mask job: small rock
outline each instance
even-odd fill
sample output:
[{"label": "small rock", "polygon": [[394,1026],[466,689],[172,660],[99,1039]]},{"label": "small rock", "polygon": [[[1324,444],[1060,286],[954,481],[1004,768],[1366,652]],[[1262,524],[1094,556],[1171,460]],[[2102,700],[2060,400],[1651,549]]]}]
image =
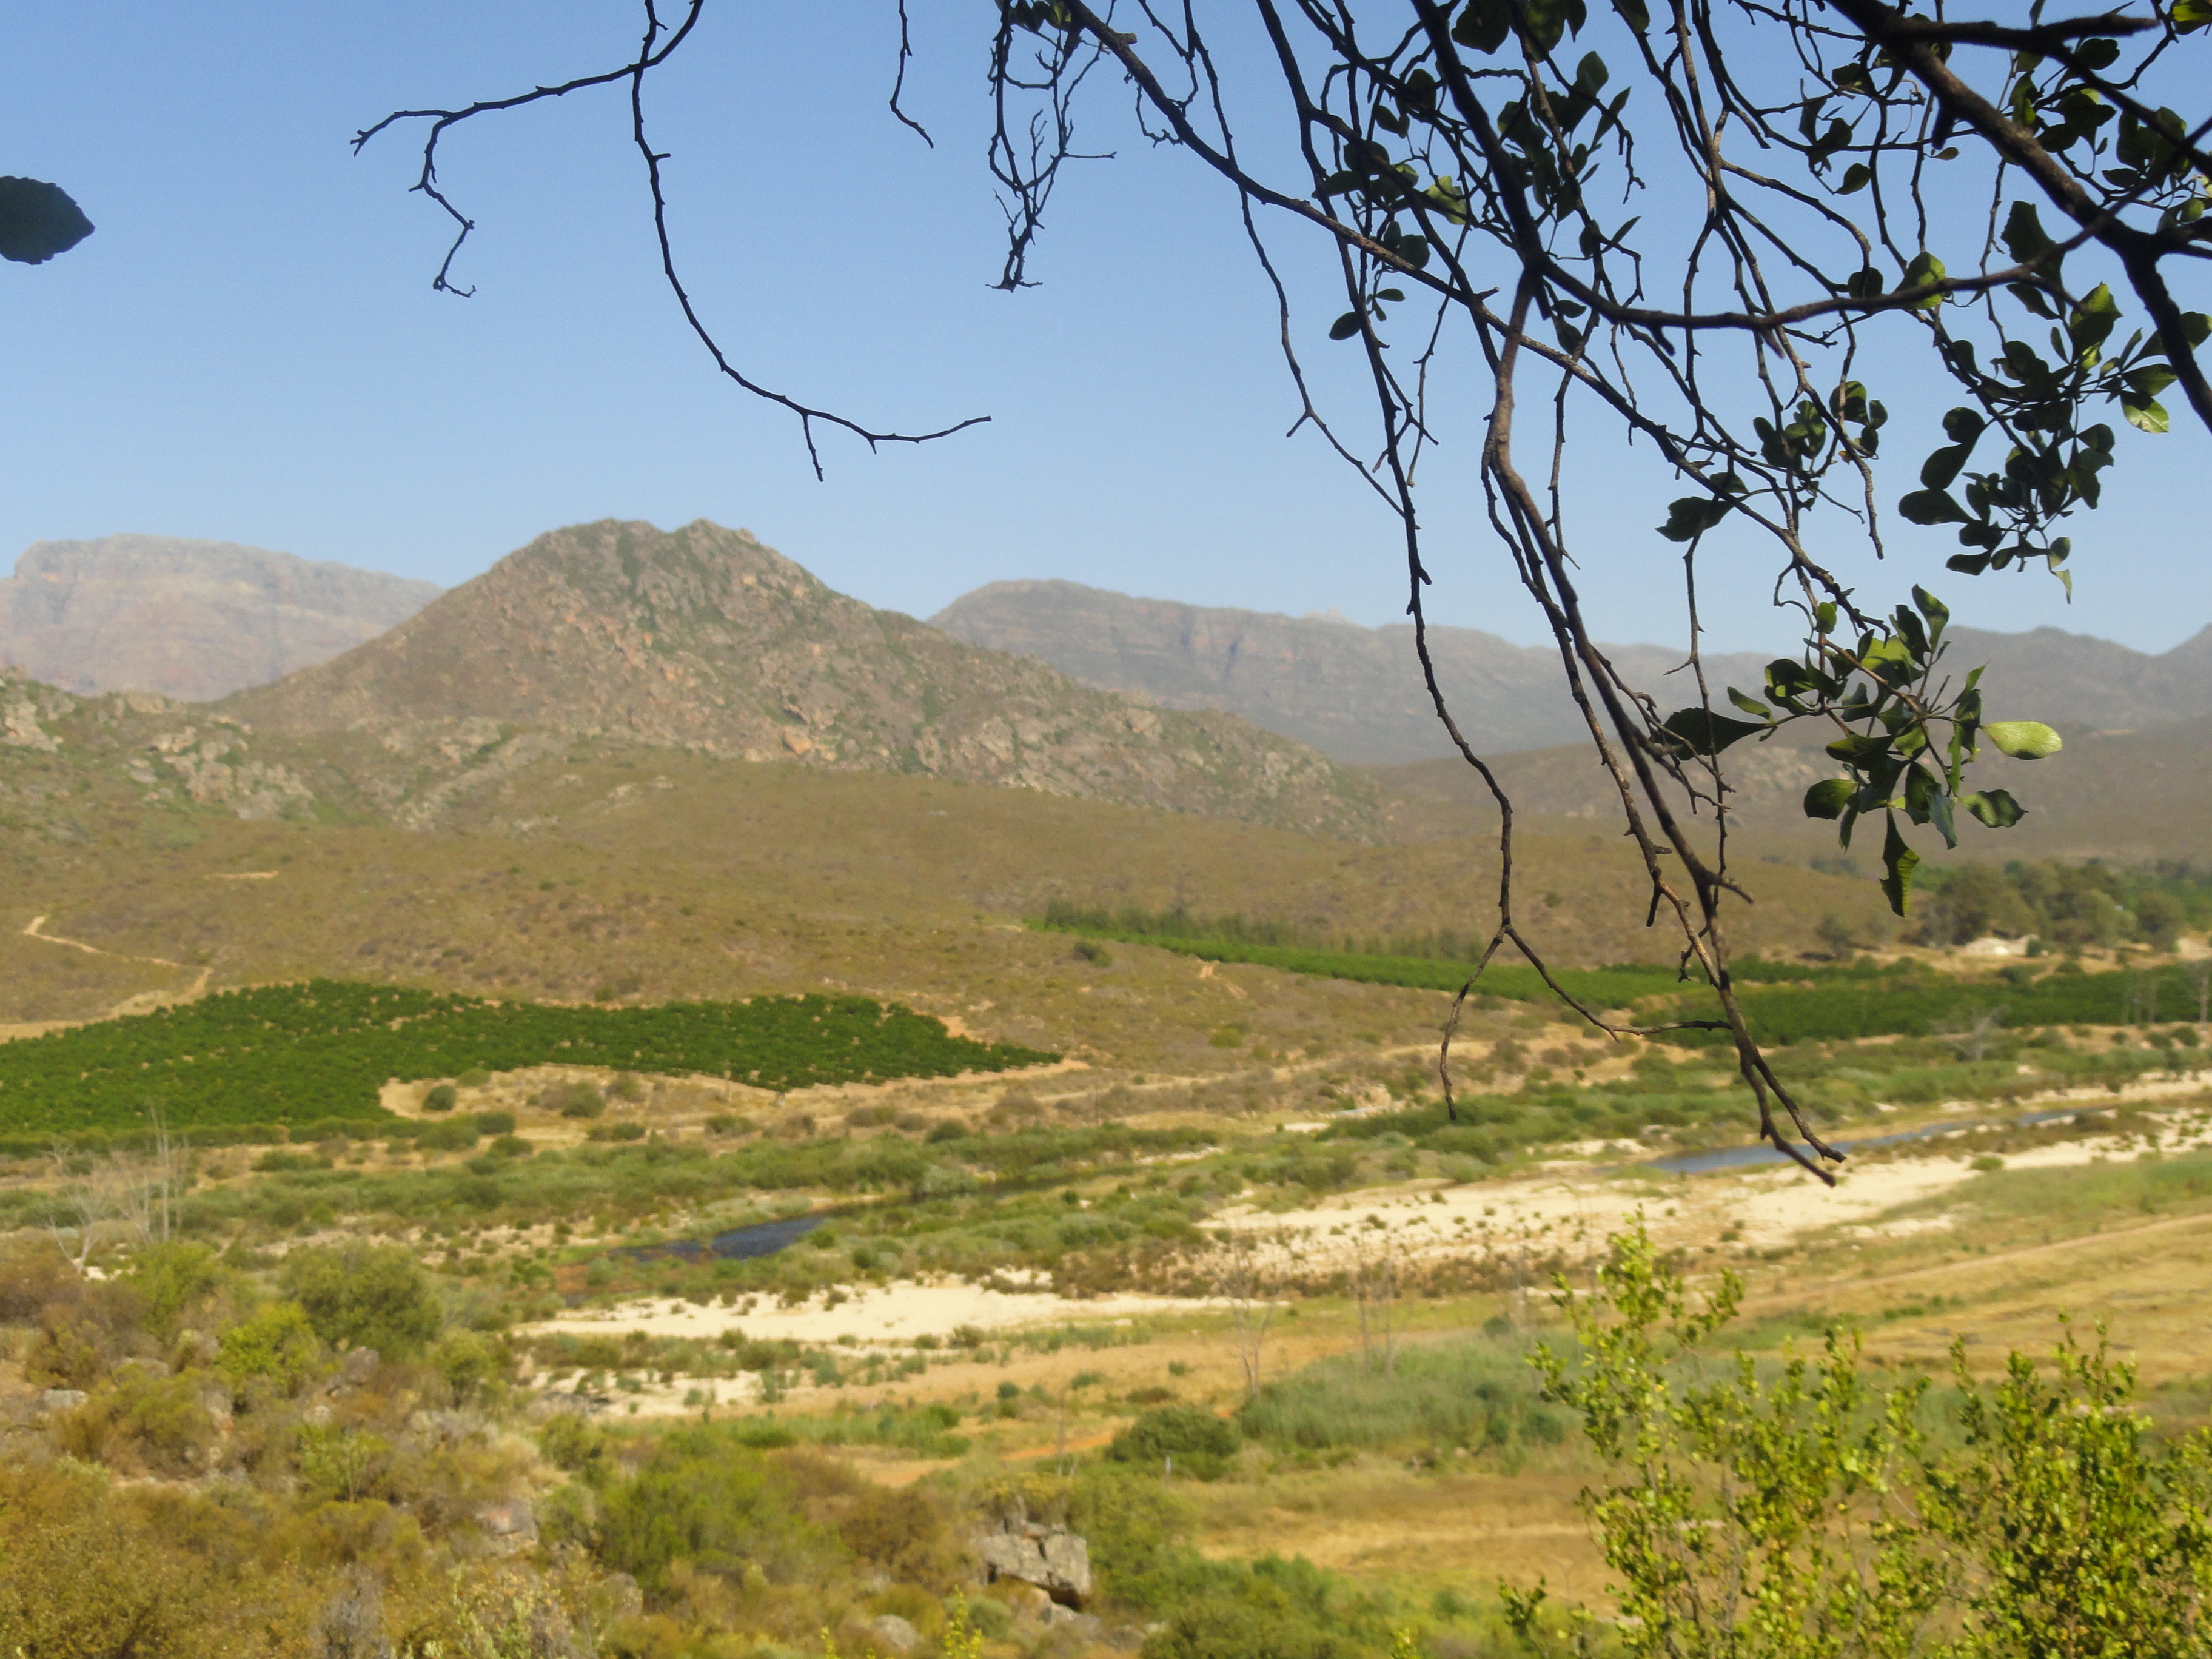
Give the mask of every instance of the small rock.
[{"label": "small rock", "polygon": [[910,1652],[919,1642],[919,1632],[910,1622],[897,1614],[881,1614],[869,1621],[866,1629],[872,1637],[896,1653],[904,1654]]},{"label": "small rock", "polygon": [[604,1575],[600,1582],[600,1588],[609,1604],[609,1612],[613,1618],[618,1619],[634,1616],[642,1610],[643,1600],[641,1589],[634,1577],[622,1571]]},{"label": "small rock", "polygon": [[1015,1616],[1042,1620],[1046,1609],[1054,1605],[1047,1593],[1034,1585],[1016,1581],[1004,1595],[1005,1603]]},{"label": "small rock", "polygon": [[40,1395],[40,1410],[43,1414],[74,1409],[85,1404],[88,1397],[85,1391],[64,1389],[48,1389]]},{"label": "small rock", "polygon": [[484,1507],[477,1511],[475,1519],[496,1553],[513,1553],[531,1548],[538,1542],[539,1533],[532,1506],[527,1501],[519,1499]]},{"label": "small rock", "polygon": [[1048,1606],[1043,1621],[1048,1630],[1069,1633],[1085,1644],[1097,1643],[1103,1632],[1103,1622],[1097,1617],[1054,1603]]}]

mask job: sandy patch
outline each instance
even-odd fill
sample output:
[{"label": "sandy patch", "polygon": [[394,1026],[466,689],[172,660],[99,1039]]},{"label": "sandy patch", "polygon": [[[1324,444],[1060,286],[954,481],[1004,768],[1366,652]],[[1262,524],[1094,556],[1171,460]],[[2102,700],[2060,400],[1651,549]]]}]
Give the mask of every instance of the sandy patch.
[{"label": "sandy patch", "polygon": [[965,1325],[987,1333],[1061,1322],[1132,1322],[1139,1318],[1208,1310],[1220,1305],[1204,1299],[1126,1294],[1072,1301],[1046,1291],[1010,1291],[963,1284],[899,1282],[844,1291],[834,1306],[826,1294],[790,1308],[757,1299],[750,1310],[717,1304],[698,1305],[655,1297],[571,1315],[524,1328],[526,1334],[607,1334],[637,1330],[653,1336],[713,1339],[733,1328],[755,1340],[788,1340],[813,1345],[846,1341],[908,1346],[923,1335],[942,1340]]},{"label": "sandy patch", "polygon": [[[1595,1249],[1641,1212],[1654,1238],[1665,1246],[1703,1246],[1723,1234],[1753,1248],[1777,1248],[1829,1228],[1851,1226],[1887,1236],[1927,1231],[1947,1224],[1919,1218],[1869,1228],[1884,1212],[1970,1184],[1978,1177],[1968,1161],[1937,1140],[1923,1157],[1899,1157],[1877,1163],[1845,1162],[1832,1189],[1788,1165],[1760,1165],[1683,1177],[1646,1170],[1611,1175],[1553,1164],[1532,1178],[1454,1187],[1424,1182],[1333,1197],[1291,1211],[1271,1212],[1239,1206],[1223,1212],[1210,1224],[1260,1237],[1267,1255],[1303,1272],[1337,1270],[1386,1245],[1403,1260],[1565,1254]],[[2064,1168],[2131,1154],[2136,1142],[2120,1137],[2094,1137],[2004,1154],[2006,1168]],[[2203,1143],[2202,1131],[2167,1141],[2170,1150]]]}]

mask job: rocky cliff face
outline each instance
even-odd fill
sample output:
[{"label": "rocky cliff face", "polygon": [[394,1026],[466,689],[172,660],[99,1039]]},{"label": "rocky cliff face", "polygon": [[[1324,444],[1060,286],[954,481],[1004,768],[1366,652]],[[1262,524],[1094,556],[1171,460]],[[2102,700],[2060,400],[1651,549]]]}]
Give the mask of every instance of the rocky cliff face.
[{"label": "rocky cliff face", "polygon": [[[1340,618],[1307,618],[1133,598],[1060,580],[993,583],[961,598],[931,622],[966,641],[1036,658],[1089,684],[1142,696],[1174,708],[1219,708],[1356,763],[1397,763],[1451,752],[1424,687],[1410,624],[1370,629]],[[1574,742],[1584,730],[1569,698],[1555,652],[1524,647],[1480,630],[1432,627],[1428,636],[1441,683],[1462,729],[1492,753]],[[1678,653],[1650,645],[1609,648],[1636,683],[1655,684],[1681,660]],[[1753,677],[1764,659],[1729,658],[1714,672]]]},{"label": "rocky cliff face", "polygon": [[396,787],[419,805],[560,732],[611,738],[765,763],[926,774],[1359,837],[1372,831],[1371,790],[1317,752],[1222,713],[1162,711],[1076,684],[1046,664],[962,643],[928,626],[838,594],[749,534],[701,522],[669,533],[644,524],[607,521],[545,535],[378,638],[330,662],[228,699],[220,713],[266,734],[350,733],[392,758],[381,782],[349,769],[372,795]]},{"label": "rocky cliff face", "polygon": [[387,630],[438,595],[435,585],[228,543],[118,534],[96,540],[38,542],[20,557],[14,577],[0,580],[0,660],[21,667],[33,678],[81,695],[133,688],[190,701],[212,700],[327,659]]},{"label": "rocky cliff face", "polygon": [[[931,620],[957,638],[1043,660],[1085,684],[1138,695],[1179,709],[1220,708],[1352,763],[1385,764],[1449,755],[1450,747],[1424,690],[1409,624],[1370,629],[1340,619],[1305,618],[1137,599],[1062,580],[994,583],[963,597]],[[2161,656],[2049,628],[2008,635],[1961,628],[1953,630],[1951,661],[1964,670],[1987,664],[1984,684],[2009,717],[2037,717],[2070,731],[2131,729],[2212,712],[2212,628]],[[1432,627],[1428,637],[1441,684],[1463,732],[1488,754],[1579,742],[1585,735],[1553,651],[1522,647],[1479,630]],[[1632,681],[1671,708],[1692,701],[1676,651],[1647,644],[1603,647]],[[1770,653],[1708,655],[1710,683],[1757,691]]]}]

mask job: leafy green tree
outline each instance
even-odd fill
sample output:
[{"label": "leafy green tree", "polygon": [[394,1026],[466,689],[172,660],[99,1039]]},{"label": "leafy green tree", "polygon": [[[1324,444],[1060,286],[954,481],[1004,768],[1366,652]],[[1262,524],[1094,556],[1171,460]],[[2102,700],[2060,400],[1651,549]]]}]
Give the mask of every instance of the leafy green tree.
[{"label": "leafy green tree", "polygon": [[[1787,1351],[1778,1362],[1719,1351],[1716,1340],[1736,1313],[1741,1287],[1730,1273],[1699,1299],[1638,1227],[1614,1239],[1592,1297],[1560,1291],[1580,1352],[1536,1351],[1547,1395],[1574,1408],[1613,1477],[1583,1496],[1614,1583],[1621,1650],[1631,1656],[1725,1656],[1727,1659],[2036,1659],[2201,1655],[2212,1632],[2212,1449],[2202,1434],[2161,1444],[2131,1407],[2135,1373],[2104,1352],[2063,1343],[2047,1374],[2017,1353],[1993,1388],[1975,1378],[1960,1343],[1952,1350],[1960,1446],[1945,1450],[1926,1430],[1936,1402],[1924,1377],[1887,1388],[1862,1375],[1856,1336],[1831,1331],[1814,1356]],[[1508,1607],[1532,1619],[1539,1595],[1514,1590]]]},{"label": "leafy green tree", "polygon": [[2021,1353],[2008,1355],[2003,1380],[1985,1387],[1966,1368],[1963,1344],[1952,1349],[1966,1455],[1929,1471],[1921,1501],[1933,1535],[1978,1568],[1967,1585],[1965,1654],[2006,1659],[2153,1659],[2204,1653],[2212,1639],[2212,1460],[2203,1436],[2161,1447],[2133,1404],[2136,1373],[2105,1347],[2083,1348],[2069,1331],[2046,1376]]},{"label": "leafy green tree", "polygon": [[367,1346],[388,1358],[417,1354],[438,1334],[443,1320],[433,1284],[413,1255],[403,1245],[355,1243],[305,1249],[287,1255],[279,1278],[285,1292],[298,1303],[319,1338],[334,1346]]}]

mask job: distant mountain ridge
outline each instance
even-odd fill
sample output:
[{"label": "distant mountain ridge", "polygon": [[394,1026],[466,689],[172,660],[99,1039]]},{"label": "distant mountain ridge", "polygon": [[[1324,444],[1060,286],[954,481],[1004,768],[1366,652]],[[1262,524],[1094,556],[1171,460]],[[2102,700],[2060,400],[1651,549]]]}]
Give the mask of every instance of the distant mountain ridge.
[{"label": "distant mountain ridge", "polygon": [[601,737],[761,762],[937,775],[1364,839],[1374,832],[1373,786],[1310,749],[1224,713],[1158,710],[1079,684],[1043,663],[960,642],[927,625],[840,594],[750,535],[701,521],[676,531],[609,520],[545,534],[377,638],[327,662],[229,697],[210,713],[269,738],[354,733],[349,777],[404,817],[489,781],[554,733]]},{"label": "distant mountain ridge", "polygon": [[[1060,580],[994,582],[960,598],[930,621],[968,642],[1034,657],[1088,684],[1149,698],[1169,708],[1220,708],[1355,764],[1393,764],[1445,756],[1450,749],[1424,690],[1409,623],[1370,629],[1338,617],[1291,617],[1135,598]],[[2030,714],[2072,731],[2128,729],[2212,713],[2212,626],[2162,656],[2047,627],[2016,635],[1955,628],[1951,659],[1961,671],[1987,663],[1991,707],[2014,717]],[[1553,650],[1520,647],[1481,630],[1432,626],[1428,636],[1440,684],[1463,731],[1493,754],[1577,742],[1585,732]],[[1650,644],[1602,647],[1632,682],[1669,707],[1692,701],[1679,651]],[[1756,690],[1772,653],[1710,653],[1704,661],[1709,684]]]},{"label": "distant mountain ridge", "polygon": [[436,585],[235,544],[120,533],[94,540],[37,542],[20,556],[14,576],[0,580],[0,659],[40,681],[82,696],[130,689],[191,701],[211,700],[322,661],[390,629],[441,592]]}]

